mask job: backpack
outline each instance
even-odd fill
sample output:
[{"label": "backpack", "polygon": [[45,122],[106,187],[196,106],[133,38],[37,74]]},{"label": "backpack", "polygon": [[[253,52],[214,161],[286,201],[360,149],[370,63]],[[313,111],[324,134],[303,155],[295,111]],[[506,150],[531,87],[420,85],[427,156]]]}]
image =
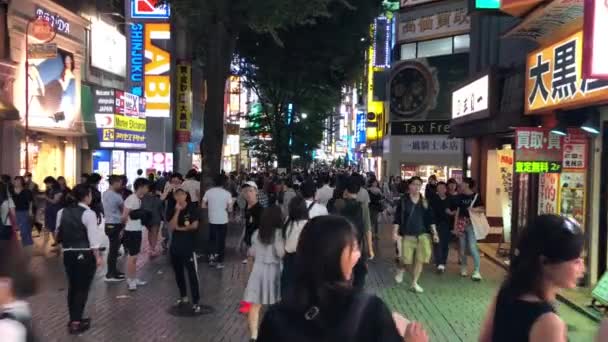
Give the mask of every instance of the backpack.
[{"label": "backpack", "polygon": [[38,340],[35,336],[34,331],[32,324],[31,319],[20,320],[9,312],[0,312],[0,320],[12,320],[24,326],[26,330],[26,342],[35,342]]}]

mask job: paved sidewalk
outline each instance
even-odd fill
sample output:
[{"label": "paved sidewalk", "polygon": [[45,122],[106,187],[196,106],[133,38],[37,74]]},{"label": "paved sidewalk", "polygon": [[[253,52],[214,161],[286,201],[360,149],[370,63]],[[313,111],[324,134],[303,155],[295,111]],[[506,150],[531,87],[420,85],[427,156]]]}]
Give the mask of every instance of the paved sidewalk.
[{"label": "paved sidewalk", "polygon": [[[66,331],[67,309],[65,301],[66,287],[62,266],[59,259],[45,259],[37,256],[34,261],[35,268],[44,280],[40,293],[31,299],[35,323],[42,341],[148,342],[163,341],[243,342],[248,340],[247,324],[244,317],[237,312],[247,279],[247,266],[240,263],[241,258],[231,248],[225,270],[210,269],[204,264],[200,264],[203,302],[216,308],[213,314],[190,318],[173,317],[166,312],[178,295],[171,269],[163,256],[141,264],[142,278],[149,281],[148,285],[133,293],[128,292],[124,283],[108,284],[103,282],[103,272],[98,272],[91,293],[86,313],[93,318],[92,329],[80,337],[69,336]],[[367,288],[383,297],[390,307],[410,318],[422,321],[429,331],[433,342],[476,341],[482,317],[504,274],[504,270],[483,259],[482,269],[485,280],[479,284],[458,276],[454,250],[448,274],[437,275],[428,270],[423,276],[421,283],[426,293],[418,295],[407,290],[407,276],[403,285],[396,285],[393,279],[394,265],[392,244],[385,239],[378,250],[378,259],[371,263]],[[587,342],[591,340],[597,324],[562,305],[559,310],[572,327],[571,342]],[[233,237],[230,242],[233,247],[236,241]]]}]

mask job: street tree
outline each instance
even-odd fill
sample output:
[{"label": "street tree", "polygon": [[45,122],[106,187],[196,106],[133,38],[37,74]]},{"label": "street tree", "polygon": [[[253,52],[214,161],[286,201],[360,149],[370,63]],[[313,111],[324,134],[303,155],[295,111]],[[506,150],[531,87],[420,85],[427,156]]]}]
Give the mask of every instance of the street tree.
[{"label": "street tree", "polygon": [[237,55],[241,63],[238,71],[247,84],[258,96],[262,110],[249,130],[253,137],[252,146],[261,144],[254,137],[262,135],[270,135],[273,139],[265,143],[273,145],[272,154],[276,157],[279,167],[290,168],[292,155],[298,155],[305,160],[311,160],[313,150],[317,148],[323,137],[325,119],[334,114],[340,102],[342,88],[360,78],[364,70],[366,52],[370,43],[370,26],[374,18],[380,13],[381,0],[349,0],[349,7],[334,5],[329,7],[329,16],[317,19],[315,23],[305,24],[275,31],[275,35],[262,34],[253,30],[249,30],[242,33],[237,45]]},{"label": "street tree", "polygon": [[219,173],[221,166],[221,157],[223,140],[224,94],[225,87],[238,38],[245,29],[276,36],[277,31],[291,26],[314,23],[315,19],[329,16],[328,6],[333,3],[348,6],[347,0],[186,0],[163,0],[171,5],[174,12],[187,23],[191,41],[195,44],[193,57],[202,65],[206,82],[207,94],[203,124],[203,139],[200,144],[203,157],[202,169],[208,174]]}]

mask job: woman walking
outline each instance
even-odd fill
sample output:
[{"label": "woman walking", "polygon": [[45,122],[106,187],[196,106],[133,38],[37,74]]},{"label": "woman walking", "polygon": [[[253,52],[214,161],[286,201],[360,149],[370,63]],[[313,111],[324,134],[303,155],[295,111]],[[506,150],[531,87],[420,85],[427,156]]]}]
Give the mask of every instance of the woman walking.
[{"label": "woman walking", "polygon": [[334,216],[319,216],[308,222],[301,235],[296,256],[296,262],[294,288],[281,303],[270,308],[266,314],[261,325],[258,342],[296,341],[301,342],[320,341],[361,342],[404,342],[424,342],[429,341],[426,333],[418,323],[410,323],[401,318],[405,326],[398,327],[393,316],[384,302],[375,295],[368,295],[353,287],[353,270],[361,254],[357,241],[357,231],[345,218]]},{"label": "woman walking", "polygon": [[281,276],[281,296],[285,298],[287,290],[293,282],[294,266],[296,251],[302,230],[308,221],[308,212],[305,200],[300,196],[296,196],[289,202],[289,214],[283,227],[282,237],[285,241],[285,254],[283,258],[283,268]]},{"label": "woman walking", "polygon": [[[13,192],[12,196],[15,206],[17,225],[19,229],[22,246],[26,249],[31,249],[33,245],[32,232],[32,210],[33,194],[25,185],[25,178],[18,176],[13,179]],[[29,250],[27,254],[32,254]]]},{"label": "woman walking", "polygon": [[275,304],[279,301],[280,295],[281,259],[285,252],[285,243],[281,231],[281,227],[283,223],[281,207],[274,205],[263,210],[259,229],[253,233],[252,240],[252,246],[250,250],[250,256],[254,258],[253,268],[248,281],[244,296],[244,302],[252,303],[248,314],[248,320],[251,337],[251,341],[256,341],[258,337],[259,315],[262,306]]},{"label": "woman walking", "polygon": [[70,334],[79,334],[89,329],[91,320],[83,317],[83,315],[91,284],[97,268],[103,263],[99,249],[104,238],[104,232],[97,224],[97,217],[95,213],[89,206],[92,201],[92,192],[90,186],[81,183],[75,187],[71,194],[76,202],[59,211],[57,215],[57,241],[62,244],[63,260],[68,281],[68,290],[67,297],[69,312],[68,330]]},{"label": "woman walking", "polygon": [[490,307],[480,335],[479,342],[568,342],[567,326],[559,317],[553,305],[556,301],[557,293],[562,289],[571,289],[576,287],[579,279],[584,275],[585,269],[584,262],[581,256],[584,244],[584,235],[578,223],[570,219],[555,215],[541,215],[522,233],[506,279],[502,285],[495,300]]},{"label": "woman walking", "polygon": [[[176,303],[177,307],[192,303],[192,313],[197,314],[202,313],[202,308],[199,302],[200,298],[197,259],[195,253],[195,246],[199,220],[199,208],[197,204],[191,203],[188,192],[184,189],[178,187],[172,192],[176,202],[174,212],[170,213],[168,217],[170,217],[169,226],[172,235],[170,249],[170,257],[180,295]],[[188,299],[184,268],[188,272],[188,276],[191,293],[191,301]]]}]

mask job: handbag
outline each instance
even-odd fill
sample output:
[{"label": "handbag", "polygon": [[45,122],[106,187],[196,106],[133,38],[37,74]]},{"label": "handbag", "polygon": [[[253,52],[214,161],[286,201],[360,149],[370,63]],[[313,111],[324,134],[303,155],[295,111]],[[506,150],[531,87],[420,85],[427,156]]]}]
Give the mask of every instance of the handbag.
[{"label": "handbag", "polygon": [[469,208],[469,213],[471,224],[473,227],[475,236],[477,240],[482,240],[486,238],[490,230],[489,223],[485,214],[483,213],[474,212],[470,210],[473,206],[477,198],[478,194],[476,194]]}]

